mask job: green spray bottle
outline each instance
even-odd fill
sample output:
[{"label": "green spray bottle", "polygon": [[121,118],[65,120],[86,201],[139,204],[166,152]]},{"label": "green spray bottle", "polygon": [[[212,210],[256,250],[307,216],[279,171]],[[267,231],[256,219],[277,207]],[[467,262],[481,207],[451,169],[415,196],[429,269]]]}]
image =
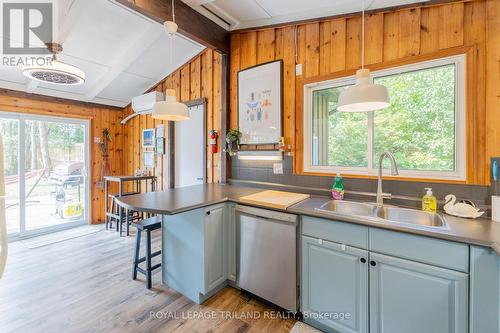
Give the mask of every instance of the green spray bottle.
[{"label": "green spray bottle", "polygon": [[344,186],[341,174],[339,173],[337,173],[331,192],[332,194],[332,198],[335,200],[343,200],[344,198],[344,192],[345,194]]}]

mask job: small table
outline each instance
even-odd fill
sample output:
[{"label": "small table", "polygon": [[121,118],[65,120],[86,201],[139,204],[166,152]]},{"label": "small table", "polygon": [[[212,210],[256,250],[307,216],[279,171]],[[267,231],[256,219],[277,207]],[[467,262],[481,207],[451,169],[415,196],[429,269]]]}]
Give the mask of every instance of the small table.
[{"label": "small table", "polygon": [[[105,201],[105,220],[106,230],[108,227],[109,219],[113,214],[108,211],[109,207],[108,201],[110,196],[109,193],[109,183],[114,182],[118,183],[118,192],[117,197],[128,195],[141,193],[141,181],[150,181],[150,189],[152,192],[155,191],[156,176],[105,176],[104,179]],[[135,182],[135,191],[126,193],[124,191],[124,182]],[[119,225],[120,237],[122,232],[121,222],[123,216],[122,213],[122,209],[120,206],[119,211]],[[126,218],[126,233],[128,237],[129,231],[128,218]],[[128,211],[125,216],[128,217]]]}]

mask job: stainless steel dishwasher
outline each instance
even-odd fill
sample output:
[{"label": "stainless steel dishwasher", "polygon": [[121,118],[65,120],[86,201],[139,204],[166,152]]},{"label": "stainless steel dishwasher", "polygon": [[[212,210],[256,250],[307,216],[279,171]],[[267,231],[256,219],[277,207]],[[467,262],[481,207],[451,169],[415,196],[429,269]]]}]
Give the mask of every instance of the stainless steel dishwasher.
[{"label": "stainless steel dishwasher", "polygon": [[242,289],[247,291],[290,311],[297,312],[297,257],[296,253],[297,235],[297,216],[258,208],[236,205],[237,265],[237,285]]}]

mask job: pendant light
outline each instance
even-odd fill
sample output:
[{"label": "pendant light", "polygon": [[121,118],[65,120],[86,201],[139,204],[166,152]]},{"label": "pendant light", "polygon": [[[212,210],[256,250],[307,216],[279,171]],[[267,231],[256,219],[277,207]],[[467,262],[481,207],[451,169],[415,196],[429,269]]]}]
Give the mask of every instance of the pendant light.
[{"label": "pendant light", "polygon": [[363,0],[362,21],[362,67],[356,73],[356,84],[342,91],[339,97],[337,111],[344,112],[365,112],[378,110],[389,106],[390,105],[388,92],[386,87],[382,85],[374,84],[370,82],[370,70],[364,68],[364,48],[365,26],[365,3]]},{"label": "pendant light", "polygon": [[[189,108],[184,103],[178,102],[173,89],[167,89],[165,95],[165,101],[156,102],[153,106],[152,115],[153,119],[172,121],[190,120]],[[175,22],[174,0],[172,0],[172,21],[168,21],[164,22],[164,27],[170,38],[170,68],[173,72],[173,40],[174,36],[177,31],[178,26]]]}]

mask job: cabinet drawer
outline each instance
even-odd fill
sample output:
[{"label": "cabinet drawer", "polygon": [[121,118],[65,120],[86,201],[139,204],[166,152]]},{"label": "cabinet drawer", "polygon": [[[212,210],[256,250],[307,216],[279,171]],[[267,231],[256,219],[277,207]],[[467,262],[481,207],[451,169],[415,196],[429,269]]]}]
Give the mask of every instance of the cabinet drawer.
[{"label": "cabinet drawer", "polygon": [[308,236],[314,237],[360,248],[368,249],[368,227],[342,222],[306,216],[302,216],[302,234]]},{"label": "cabinet drawer", "polygon": [[442,267],[465,272],[469,272],[469,250],[467,245],[450,241],[435,239],[423,236],[414,235],[374,228],[370,228],[369,234],[370,244],[370,250],[381,253]]}]

